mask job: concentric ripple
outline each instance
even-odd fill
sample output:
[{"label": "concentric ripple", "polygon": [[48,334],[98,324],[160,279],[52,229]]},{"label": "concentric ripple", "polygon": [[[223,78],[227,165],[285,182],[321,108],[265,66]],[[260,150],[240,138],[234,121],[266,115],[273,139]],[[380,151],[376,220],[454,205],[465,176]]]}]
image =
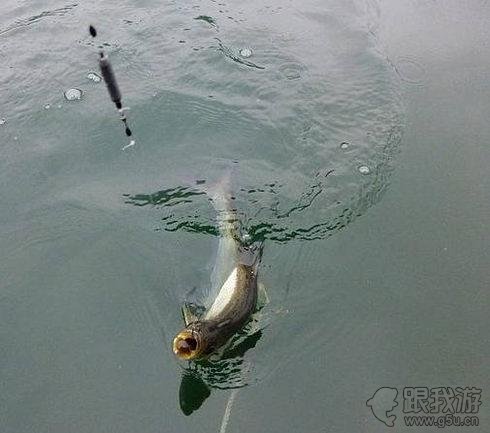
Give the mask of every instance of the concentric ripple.
[{"label": "concentric ripple", "polygon": [[[342,229],[378,201],[387,186],[393,158],[400,143],[403,124],[403,112],[397,91],[397,76],[367,32],[362,32],[349,21],[349,26],[334,16],[324,16],[318,22],[302,16],[293,16],[286,34],[281,11],[268,15],[268,25],[256,19],[254,29],[213,17],[213,22],[219,30],[219,39],[212,33],[196,33],[192,43],[208,44],[208,49],[184,56],[174,77],[177,94],[164,93],[155,98],[153,104],[160,117],[173,126],[172,145],[178,152],[165,154],[166,182],[149,191],[127,191],[125,202],[140,207],[150,206],[161,210],[158,230],[218,234],[214,212],[204,192],[207,186],[216,182],[224,171],[233,166],[234,183],[233,200],[241,218],[243,232],[251,237],[251,241],[268,240],[277,242],[322,239]],[[254,47],[254,63],[240,56],[240,48],[251,43]],[[325,41],[340,39],[347,41],[343,46],[330,46]],[[304,27],[309,29],[308,39],[303,32]],[[173,103],[181,105],[176,113]],[[236,67],[237,62],[250,68]]]},{"label": "concentric ripple", "polygon": [[[167,73],[173,78],[170,86],[153,98],[151,111],[140,122],[140,128],[154,128],[147,141],[162,144],[151,146],[152,162],[147,161],[147,170],[163,173],[152,189],[131,188],[124,192],[124,203],[134,206],[134,211],[152,218],[158,231],[219,236],[215,212],[206,193],[230,169],[233,181],[231,201],[236,209],[241,223],[242,238],[251,243],[258,241],[281,243],[324,239],[342,230],[379,200],[388,186],[394,158],[398,150],[403,130],[403,111],[398,94],[399,78],[363,24],[367,18],[339,18],[320,7],[321,12],[312,8],[309,14],[291,15],[284,10],[264,11],[264,17],[251,19],[255,25],[247,27],[247,10],[242,13],[245,24],[222,19],[211,11],[215,25],[206,30],[197,20],[198,28],[189,27],[179,67]],[[194,366],[192,371],[184,371],[181,400],[186,402],[185,383],[198,376],[209,388],[237,388],[269,375],[278,363],[262,350],[259,364],[251,362],[251,371],[244,367],[262,342],[258,339],[256,348],[246,353]],[[253,65],[239,53],[244,46],[253,46]],[[269,321],[275,321],[276,313],[267,311]],[[165,125],[154,129],[161,118]],[[343,40],[342,45],[327,42]]]}]

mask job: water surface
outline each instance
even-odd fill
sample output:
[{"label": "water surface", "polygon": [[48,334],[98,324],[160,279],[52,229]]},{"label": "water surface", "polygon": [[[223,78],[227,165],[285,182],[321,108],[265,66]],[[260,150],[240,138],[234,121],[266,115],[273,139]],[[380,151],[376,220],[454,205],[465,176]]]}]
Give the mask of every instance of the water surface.
[{"label": "water surface", "polygon": [[[489,68],[488,25],[490,10],[487,2],[388,1],[224,2],[67,2],[50,0],[18,4],[9,0],[0,7],[1,149],[0,282],[1,424],[4,432],[129,431],[155,432],[228,431],[380,431],[365,402],[380,386],[477,386],[488,390],[488,214]],[[186,294],[208,288],[217,242],[215,213],[199,186],[211,184],[232,169],[235,202],[248,240],[266,242],[260,276],[271,298],[249,340],[222,363],[201,366],[191,374],[173,358],[169,345],[181,325],[180,306]],[[130,146],[102,83],[94,79],[98,43],[109,53],[121,87],[136,145]],[[481,432],[490,421],[485,399],[480,411]],[[63,94],[69,89],[81,89],[82,99],[68,101]],[[91,22],[100,33],[94,41],[86,31]],[[222,420],[231,395],[234,401],[225,425]]]}]

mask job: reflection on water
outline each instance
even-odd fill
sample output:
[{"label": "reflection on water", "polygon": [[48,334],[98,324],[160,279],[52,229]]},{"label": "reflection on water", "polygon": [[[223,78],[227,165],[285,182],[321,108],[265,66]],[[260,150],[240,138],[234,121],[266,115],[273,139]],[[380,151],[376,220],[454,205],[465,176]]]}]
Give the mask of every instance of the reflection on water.
[{"label": "reflection on water", "polygon": [[179,392],[179,402],[181,410],[185,415],[189,415],[196,410],[200,408],[204,401],[209,397],[211,393],[210,389],[198,373],[197,375],[191,368],[183,370]]}]

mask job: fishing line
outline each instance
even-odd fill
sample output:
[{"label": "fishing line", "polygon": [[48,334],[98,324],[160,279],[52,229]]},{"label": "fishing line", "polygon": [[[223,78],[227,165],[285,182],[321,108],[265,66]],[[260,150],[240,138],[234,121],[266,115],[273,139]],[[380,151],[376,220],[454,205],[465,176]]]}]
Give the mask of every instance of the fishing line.
[{"label": "fishing line", "polygon": [[[120,115],[120,119],[124,124],[126,136],[131,138],[132,132],[127,123],[126,111],[129,110],[129,107],[122,107],[122,96],[111,64],[107,55],[103,51],[101,46],[99,46],[99,67],[111,99],[115,105]],[[90,25],[89,30],[90,35],[94,38],[97,36],[97,32],[94,26]],[[125,148],[134,145],[134,140],[131,140],[130,144],[124,147]]]},{"label": "fishing line", "polygon": [[[231,392],[226,404],[220,428],[219,433],[226,433],[227,426],[228,426],[232,408],[235,402],[238,393],[241,388],[234,388]],[[246,379],[251,370],[252,366],[251,367],[251,362],[247,362],[242,372],[242,379]]]},{"label": "fishing line", "polygon": [[226,429],[228,424],[231,412],[232,407],[239,389],[235,387],[231,392],[225,408],[225,411],[223,416],[221,425],[219,433],[226,433]]}]

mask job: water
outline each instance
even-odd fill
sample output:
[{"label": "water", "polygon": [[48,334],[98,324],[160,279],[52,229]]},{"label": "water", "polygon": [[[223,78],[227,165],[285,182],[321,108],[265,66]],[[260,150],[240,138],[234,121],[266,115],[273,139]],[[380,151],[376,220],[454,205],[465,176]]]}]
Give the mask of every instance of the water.
[{"label": "water", "polygon": [[[489,388],[488,242],[489,188],[489,30],[490,5],[484,1],[390,1],[222,2],[39,2],[19,3],[9,0],[0,6],[1,118],[0,309],[1,421],[3,432],[182,431],[297,431],[374,432],[384,427],[365,404],[381,386],[475,386],[484,389],[478,431],[486,431],[490,418],[486,393]],[[200,187],[214,183],[227,170],[233,171],[235,196],[245,238],[266,241],[260,277],[271,299],[241,346],[226,359],[188,371],[174,359],[170,344],[181,324],[180,306],[187,293],[207,288],[217,243],[215,215]],[[103,84],[93,80],[100,43],[113,61],[135,141],[128,140]],[[68,88],[82,90],[82,99],[68,102],[63,95]],[[98,27],[95,41],[88,35],[88,24]]]}]

